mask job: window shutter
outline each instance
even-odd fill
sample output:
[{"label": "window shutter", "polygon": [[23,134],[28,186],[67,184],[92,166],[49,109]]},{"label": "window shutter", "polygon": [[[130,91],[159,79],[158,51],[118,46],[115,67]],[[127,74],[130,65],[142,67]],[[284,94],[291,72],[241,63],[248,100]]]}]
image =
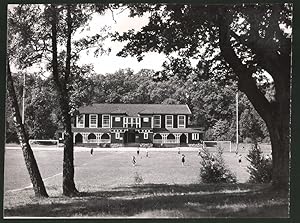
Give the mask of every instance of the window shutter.
[{"label": "window shutter", "polygon": [[178,128],[178,122],[177,124],[178,119],[177,121],[178,118],[178,115],[173,115],[173,128]]},{"label": "window shutter", "polygon": [[89,125],[89,114],[85,114],[85,127],[87,127],[88,129]]},{"label": "window shutter", "polygon": [[77,116],[73,116],[74,125],[75,129],[76,127],[77,122],[76,124],[77,119]]},{"label": "window shutter", "polygon": [[98,114],[98,128],[101,128],[102,126],[102,115],[100,114]]},{"label": "window shutter", "polygon": [[161,115],[161,128],[165,128],[165,115]]}]

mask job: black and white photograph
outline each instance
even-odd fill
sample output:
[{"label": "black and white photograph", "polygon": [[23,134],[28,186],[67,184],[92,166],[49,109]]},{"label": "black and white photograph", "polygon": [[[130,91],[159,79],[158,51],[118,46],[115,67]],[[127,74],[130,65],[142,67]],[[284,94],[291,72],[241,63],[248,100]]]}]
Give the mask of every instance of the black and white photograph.
[{"label": "black and white photograph", "polygon": [[78,219],[149,219],[290,218],[291,132],[293,3],[231,3],[225,4],[185,3],[55,3],[39,4],[27,3],[7,4],[5,69],[6,73],[5,108],[5,146],[3,154],[3,219],[9,219]]}]

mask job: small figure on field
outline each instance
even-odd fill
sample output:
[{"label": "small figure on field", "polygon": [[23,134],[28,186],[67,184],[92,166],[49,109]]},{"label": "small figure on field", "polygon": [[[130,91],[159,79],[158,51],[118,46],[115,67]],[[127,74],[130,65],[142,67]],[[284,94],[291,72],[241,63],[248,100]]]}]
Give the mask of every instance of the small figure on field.
[{"label": "small figure on field", "polygon": [[137,156],[139,156],[139,153],[140,151],[138,147],[137,152]]},{"label": "small figure on field", "polygon": [[148,147],[146,147],[146,157],[149,157],[148,151]]},{"label": "small figure on field", "polygon": [[238,157],[238,161],[241,165],[242,159],[242,155],[240,153]]},{"label": "small figure on field", "polygon": [[178,154],[180,154],[180,148],[178,148]]},{"label": "small figure on field", "polygon": [[91,148],[90,153],[92,157],[93,154],[93,148]]},{"label": "small figure on field", "polygon": [[185,160],[185,156],[186,155],[182,154],[182,159],[181,157],[182,165],[183,166],[184,166]]},{"label": "small figure on field", "polygon": [[134,167],[136,164],[136,160],[135,156],[132,156],[132,163]]}]

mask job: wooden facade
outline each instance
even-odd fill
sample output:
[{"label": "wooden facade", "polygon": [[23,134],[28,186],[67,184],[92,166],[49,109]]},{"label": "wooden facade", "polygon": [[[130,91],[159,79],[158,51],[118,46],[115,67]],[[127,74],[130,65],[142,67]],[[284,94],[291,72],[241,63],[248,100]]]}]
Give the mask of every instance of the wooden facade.
[{"label": "wooden facade", "polygon": [[166,146],[188,146],[200,143],[204,133],[198,129],[189,128],[189,118],[191,112],[187,105],[174,105],[152,104],[92,104],[94,105],[81,107],[78,115],[73,118],[73,139],[74,143],[83,145],[88,144],[93,144],[101,146],[112,146],[117,145],[121,146],[132,145],[140,145],[165,147]]}]

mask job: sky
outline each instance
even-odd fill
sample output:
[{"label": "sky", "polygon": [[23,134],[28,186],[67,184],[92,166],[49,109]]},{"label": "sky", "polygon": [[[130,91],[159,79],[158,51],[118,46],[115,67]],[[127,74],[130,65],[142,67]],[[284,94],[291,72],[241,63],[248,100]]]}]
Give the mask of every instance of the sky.
[{"label": "sky", "polygon": [[[152,69],[157,71],[162,69],[161,65],[166,59],[165,55],[157,53],[152,52],[147,54],[141,62],[138,62],[135,57],[126,57],[126,58],[115,56],[122,48],[126,44],[119,42],[111,41],[111,39],[105,40],[105,47],[111,48],[112,52],[108,55],[103,55],[95,58],[92,52],[88,56],[85,52],[81,53],[80,65],[81,64],[93,63],[95,72],[100,74],[113,73],[120,69],[126,68],[130,68],[137,72],[142,69]],[[112,32],[118,31],[120,33],[125,32],[131,29],[140,30],[143,26],[147,24],[148,20],[147,16],[131,18],[128,17],[128,11],[117,11],[113,14],[109,11],[104,15],[94,15],[92,19],[89,24],[89,31],[83,32],[82,35],[99,33],[99,30],[105,25],[110,27],[109,31]],[[76,37],[80,36],[80,34]]]},{"label": "sky", "polygon": [[[102,74],[113,73],[121,69],[129,68],[136,72],[140,71],[142,69],[151,69],[158,71],[162,69],[161,64],[166,60],[166,56],[162,54],[152,52],[146,53],[144,59],[141,61],[139,63],[135,57],[126,57],[126,58],[115,56],[121,50],[125,43],[118,42],[112,41],[109,37],[104,43],[104,48],[111,48],[111,51],[109,55],[103,55],[95,57],[93,53],[89,53],[83,52],[80,55],[79,65],[90,64],[94,65],[94,70],[96,74]],[[76,32],[73,38],[74,40],[78,39],[83,36],[96,34],[101,32],[99,31],[105,26],[109,27],[108,32],[112,33],[116,31],[120,33],[126,32],[131,29],[140,30],[143,26],[147,24],[148,20],[147,16],[131,18],[128,17],[128,10],[120,11],[122,10],[115,10],[114,13],[107,11],[104,15],[94,14],[91,20],[88,25],[89,29],[84,31],[80,33]],[[43,64],[37,64],[25,69],[27,73],[32,73],[37,72],[43,69]],[[14,66],[12,66],[12,71],[17,73],[17,68]],[[12,4],[8,5],[8,9],[12,8],[17,5]],[[47,76],[51,73],[44,71],[44,76]]]}]

